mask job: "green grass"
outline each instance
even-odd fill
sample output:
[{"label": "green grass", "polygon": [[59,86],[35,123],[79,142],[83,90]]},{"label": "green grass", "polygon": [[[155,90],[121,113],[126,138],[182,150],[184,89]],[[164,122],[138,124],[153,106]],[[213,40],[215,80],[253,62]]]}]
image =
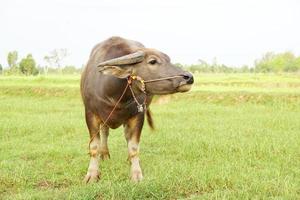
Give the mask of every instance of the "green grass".
[{"label": "green grass", "polygon": [[101,179],[97,184],[86,185],[82,183],[89,162],[88,149],[89,138],[83,115],[83,107],[79,93],[79,76],[19,77],[0,77],[0,199],[300,199],[300,76],[290,74],[276,75],[248,74],[198,74],[196,78],[195,86],[190,93],[172,95],[168,97],[156,98],[151,107],[157,130],[153,132],[145,125],[141,141],[141,164],[144,174],[144,180],[137,185],[129,181],[129,165],[127,161],[127,150],[122,128],[112,130],[109,139],[111,159],[100,163]]}]

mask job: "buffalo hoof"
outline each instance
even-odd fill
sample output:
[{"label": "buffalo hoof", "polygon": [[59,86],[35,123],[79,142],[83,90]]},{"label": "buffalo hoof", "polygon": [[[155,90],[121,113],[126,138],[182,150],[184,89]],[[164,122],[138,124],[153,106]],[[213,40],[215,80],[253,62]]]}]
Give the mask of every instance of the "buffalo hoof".
[{"label": "buffalo hoof", "polygon": [[142,172],[141,170],[135,170],[131,172],[131,180],[136,183],[142,181],[143,177]]},{"label": "buffalo hoof", "polygon": [[87,184],[88,183],[94,183],[99,181],[100,179],[100,173],[97,171],[88,171],[83,181],[83,182]]}]

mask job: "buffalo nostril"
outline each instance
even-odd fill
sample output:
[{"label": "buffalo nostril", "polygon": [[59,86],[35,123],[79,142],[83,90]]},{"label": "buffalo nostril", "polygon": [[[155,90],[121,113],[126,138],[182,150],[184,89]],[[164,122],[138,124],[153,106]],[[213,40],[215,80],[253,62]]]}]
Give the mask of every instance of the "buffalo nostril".
[{"label": "buffalo nostril", "polygon": [[189,80],[190,78],[191,77],[187,75],[183,75],[183,77],[185,80]]},{"label": "buffalo nostril", "polygon": [[192,75],[189,80],[186,82],[189,84],[193,84],[194,83],[194,79]]},{"label": "buffalo nostril", "polygon": [[187,82],[187,84],[193,84],[194,82],[193,75],[189,73],[185,73],[183,76],[183,77]]}]

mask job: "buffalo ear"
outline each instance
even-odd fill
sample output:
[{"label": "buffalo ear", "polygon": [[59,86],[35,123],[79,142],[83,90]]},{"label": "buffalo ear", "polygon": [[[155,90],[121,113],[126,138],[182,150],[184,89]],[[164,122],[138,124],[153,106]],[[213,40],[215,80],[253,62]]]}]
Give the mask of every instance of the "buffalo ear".
[{"label": "buffalo ear", "polygon": [[132,74],[132,69],[133,68],[129,67],[124,68],[126,67],[110,66],[104,66],[98,71],[101,72],[103,74],[107,75],[111,75],[116,77],[119,78],[125,78]]}]

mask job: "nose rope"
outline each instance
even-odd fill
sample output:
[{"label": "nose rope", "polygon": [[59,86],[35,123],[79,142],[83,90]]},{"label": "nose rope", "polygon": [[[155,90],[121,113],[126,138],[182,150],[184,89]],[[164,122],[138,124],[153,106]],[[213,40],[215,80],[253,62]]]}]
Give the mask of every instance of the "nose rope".
[{"label": "nose rope", "polygon": [[157,82],[158,81],[167,80],[177,78],[183,77],[179,75],[174,75],[176,76],[162,77],[164,78],[152,79],[144,81],[144,83]]}]

